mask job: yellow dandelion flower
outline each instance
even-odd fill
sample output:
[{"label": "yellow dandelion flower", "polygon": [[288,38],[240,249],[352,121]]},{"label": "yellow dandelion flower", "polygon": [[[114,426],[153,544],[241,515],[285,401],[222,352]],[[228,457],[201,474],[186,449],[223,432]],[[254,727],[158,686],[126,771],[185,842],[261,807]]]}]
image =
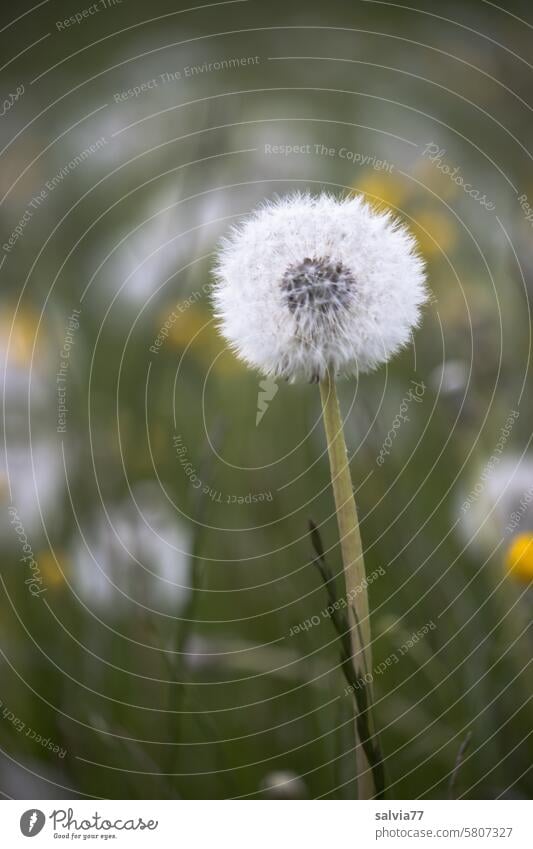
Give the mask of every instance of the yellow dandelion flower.
[{"label": "yellow dandelion flower", "polygon": [[29,311],[18,312],[16,319],[12,321],[3,318],[0,324],[0,347],[6,347],[9,339],[9,363],[13,365],[22,366],[29,366],[31,361],[32,351],[37,334],[38,318],[33,312]]},{"label": "yellow dandelion flower", "polygon": [[430,187],[438,196],[444,200],[449,200],[457,196],[460,190],[459,186],[451,179],[447,176],[439,172],[431,162],[425,159],[421,159],[417,165],[413,168],[413,173],[416,179],[425,185]]},{"label": "yellow dandelion flower", "polygon": [[527,583],[533,581],[533,533],[523,533],[514,538],[511,542],[506,552],[505,563],[506,572],[520,581]]},{"label": "yellow dandelion flower", "polygon": [[411,187],[406,180],[402,179],[395,175],[373,172],[371,173],[363,174],[356,182],[353,187],[356,192],[362,193],[366,196],[366,200],[373,206],[381,207],[383,204],[400,209],[411,192]]},{"label": "yellow dandelion flower", "polygon": [[433,210],[423,210],[413,213],[413,221],[411,226],[419,244],[422,255],[426,257],[438,256],[449,252],[457,240],[457,232],[451,220],[450,216]]},{"label": "yellow dandelion flower", "polygon": [[169,341],[176,347],[184,349],[190,344],[198,344],[198,340],[201,340],[204,335],[209,336],[211,316],[206,310],[201,307],[196,305],[187,307],[184,301],[183,312],[178,309],[174,311],[175,320],[173,322],[169,332]]},{"label": "yellow dandelion flower", "polygon": [[63,558],[58,556],[47,550],[40,552],[37,558],[37,562],[43,579],[44,585],[50,588],[57,588],[64,584],[64,579],[65,568]]},{"label": "yellow dandelion flower", "polygon": [[169,330],[168,340],[170,345],[181,350],[187,349],[187,355],[209,367],[213,364],[213,370],[219,374],[228,375],[241,372],[243,368],[227,349],[217,330],[211,314],[207,310],[197,305],[189,307],[179,315]]}]

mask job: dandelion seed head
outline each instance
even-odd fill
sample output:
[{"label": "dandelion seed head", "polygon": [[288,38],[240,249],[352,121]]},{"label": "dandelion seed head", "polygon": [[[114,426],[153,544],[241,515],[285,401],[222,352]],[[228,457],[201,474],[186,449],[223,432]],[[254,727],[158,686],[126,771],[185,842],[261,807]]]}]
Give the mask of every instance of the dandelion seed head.
[{"label": "dandelion seed head", "polygon": [[335,314],[338,310],[347,308],[353,295],[354,280],[350,272],[340,262],[334,263],[330,257],[318,258],[306,258],[301,262],[289,266],[283,276],[281,284],[289,310],[301,320],[306,320],[306,312],[318,322]]},{"label": "dandelion seed head", "polygon": [[349,375],[370,370],[385,362],[409,341],[412,328],[419,323],[421,305],[427,300],[423,262],[416,253],[414,240],[404,226],[387,213],[375,211],[359,197],[336,198],[330,195],[294,194],[263,205],[234,229],[222,243],[215,272],[213,300],[221,332],[239,357],[268,376],[284,377],[292,381],[321,379],[329,369],[336,375]]}]

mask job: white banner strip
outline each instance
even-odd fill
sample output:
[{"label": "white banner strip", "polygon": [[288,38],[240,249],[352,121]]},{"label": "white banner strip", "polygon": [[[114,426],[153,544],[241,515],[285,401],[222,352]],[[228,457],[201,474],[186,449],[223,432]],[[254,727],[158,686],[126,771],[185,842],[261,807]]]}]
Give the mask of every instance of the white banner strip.
[{"label": "white banner strip", "polygon": [[366,849],[372,844],[384,847],[474,847],[479,846],[524,848],[531,845],[531,804],[526,801],[453,801],[398,802],[300,801],[291,803],[276,801],[172,801],[149,800],[128,801],[20,801],[5,801],[0,804],[0,821],[3,845],[10,848],[30,845],[36,847],[61,846],[66,840],[82,845],[143,846],[161,849],[184,846],[188,849],[227,846],[237,849],[288,849],[294,847],[329,849],[333,844]]}]

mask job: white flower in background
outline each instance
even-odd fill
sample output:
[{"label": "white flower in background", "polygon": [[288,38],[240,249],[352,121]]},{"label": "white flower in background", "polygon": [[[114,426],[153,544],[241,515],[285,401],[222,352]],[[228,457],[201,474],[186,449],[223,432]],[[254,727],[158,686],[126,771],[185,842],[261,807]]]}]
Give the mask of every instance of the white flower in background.
[{"label": "white flower in background", "polygon": [[121,288],[121,297],[133,304],[145,303],[161,286],[166,294],[169,289],[184,295],[199,288],[198,270],[203,260],[211,253],[213,241],[217,239],[226,225],[227,199],[223,192],[214,192],[185,203],[179,202],[184,193],[181,181],[176,180],[169,189],[153,198],[149,207],[144,208],[139,219],[132,219],[128,235],[117,244],[116,240],[107,244],[105,250],[106,259],[101,272],[117,289]]},{"label": "white flower in background", "polygon": [[459,529],[464,542],[472,545],[480,555],[487,556],[504,537],[512,537],[519,533],[533,531],[533,462],[531,458],[512,455],[495,463],[493,458],[487,458],[487,463],[478,473],[477,479],[469,481],[470,490],[465,486],[459,496],[457,505],[460,518]]},{"label": "white flower in background", "polygon": [[187,228],[186,213],[175,206],[179,192],[179,186],[174,190],[154,199],[153,205],[144,209],[142,215],[131,223],[131,228],[127,236],[117,244],[116,240],[107,246],[105,264],[101,272],[108,281],[114,280],[116,288],[121,290],[121,298],[133,304],[143,303],[161,286],[175,275],[177,270],[184,261],[185,249],[180,233]]},{"label": "white flower in background", "polygon": [[[38,316],[22,309],[15,318],[8,316],[8,309],[4,307],[5,314],[0,320],[0,377],[4,406],[4,414],[2,426],[3,438],[0,444],[0,504],[2,508],[10,502],[17,510],[27,533],[35,536],[43,532],[43,525],[49,530],[54,521],[61,522],[60,507],[65,488],[65,482],[61,450],[56,440],[50,435],[48,424],[54,413],[54,394],[49,389],[55,359],[52,354],[51,332],[47,340],[43,333],[38,339]],[[14,545],[16,540],[5,510],[0,516],[0,537]]]},{"label": "white flower in background", "polygon": [[496,550],[504,572],[519,582],[531,585],[533,581],[533,459],[512,454],[494,466],[494,456],[489,459],[477,481],[468,494],[462,494],[458,511],[462,514],[459,529],[464,542],[479,558],[489,558]]},{"label": "white flower in background", "polygon": [[458,359],[454,359],[446,361],[432,370],[429,377],[429,382],[433,390],[438,393],[448,396],[460,396],[464,398],[471,374],[471,370],[469,366],[465,361]]},{"label": "white flower in background", "polygon": [[121,607],[132,607],[135,603],[178,616],[189,598],[191,590],[190,559],[190,536],[175,514],[167,500],[155,484],[146,483],[133,488],[133,496],[116,505],[108,505],[109,520],[103,513],[84,534],[85,541],[78,534],[73,555],[74,571],[72,578],[73,589],[89,608],[105,609]]},{"label": "white flower in background", "polygon": [[[60,506],[64,494],[65,478],[61,452],[54,440],[45,436],[30,441],[24,439],[8,444],[7,461],[3,449],[0,452],[0,498],[7,503],[10,494],[11,503],[17,510],[25,529],[29,534],[36,535],[43,533],[45,526],[49,533],[54,526],[61,523]],[[7,517],[3,517],[0,523],[0,534],[14,541],[13,530],[9,526]]]},{"label": "white flower in background", "polygon": [[328,370],[346,376],[370,370],[385,362],[409,341],[412,328],[419,323],[421,305],[427,300],[423,262],[415,252],[415,242],[406,229],[390,213],[376,212],[359,197],[336,198],[325,193],[318,196],[295,194],[262,206],[223,240],[215,273],[213,300],[221,331],[236,353],[247,363],[267,375],[292,380],[321,380]]},{"label": "white flower in background", "polygon": [[261,782],[261,787],[264,797],[271,799],[305,799],[308,794],[306,785],[302,778],[295,773],[289,770],[279,770],[268,773]]}]

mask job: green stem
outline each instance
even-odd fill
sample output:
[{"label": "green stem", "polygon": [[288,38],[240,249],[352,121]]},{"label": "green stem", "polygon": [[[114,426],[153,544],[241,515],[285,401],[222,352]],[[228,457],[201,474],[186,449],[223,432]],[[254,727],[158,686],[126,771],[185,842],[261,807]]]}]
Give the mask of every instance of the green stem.
[{"label": "green stem", "polygon": [[[371,671],[370,621],[362,546],[341,416],[334,382],[329,373],[320,383],[323,417],[329,456],[332,485],[339,531],[347,598],[349,602],[349,617],[352,659],[356,670]],[[372,770],[362,746],[357,726],[358,705],[354,699],[356,718],[355,736],[356,740],[356,763],[358,782],[358,794],[360,799],[374,798],[375,788]]]}]

